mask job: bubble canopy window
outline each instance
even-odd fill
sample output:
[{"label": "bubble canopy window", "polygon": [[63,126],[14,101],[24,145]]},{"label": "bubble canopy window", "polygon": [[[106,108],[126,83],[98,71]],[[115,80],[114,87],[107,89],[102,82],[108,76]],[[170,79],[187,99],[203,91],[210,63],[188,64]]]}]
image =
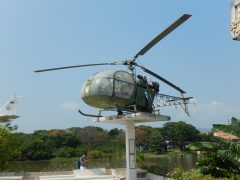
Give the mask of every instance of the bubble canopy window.
[{"label": "bubble canopy window", "polygon": [[[136,83],[134,77],[129,73],[125,71],[115,70],[109,70],[101,72],[95,74],[87,80],[84,84],[82,88],[81,95],[82,99],[89,105],[89,101],[94,101],[89,98],[93,97],[93,98],[97,96],[99,97],[104,96],[106,99],[106,95],[107,96],[115,99],[111,99],[111,101],[117,100],[117,99],[128,100],[132,98],[136,89]],[[96,98],[94,100],[96,103]],[[107,100],[105,99],[104,99],[105,102]],[[104,107],[105,109],[105,104]]]}]

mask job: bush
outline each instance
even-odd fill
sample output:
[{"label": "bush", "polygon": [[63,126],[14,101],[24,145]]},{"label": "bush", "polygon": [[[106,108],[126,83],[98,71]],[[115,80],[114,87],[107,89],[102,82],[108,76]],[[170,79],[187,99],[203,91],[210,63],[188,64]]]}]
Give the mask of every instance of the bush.
[{"label": "bush", "polygon": [[219,151],[217,152],[206,152],[199,158],[197,163],[197,167],[199,167],[201,173],[205,175],[210,174],[215,177],[230,177],[238,175],[240,171],[239,166],[239,162],[232,159],[228,156],[227,155],[218,153]]},{"label": "bush", "polygon": [[[209,175],[202,175],[198,170],[194,169],[188,171],[184,171],[184,169],[180,167],[177,167],[173,169],[174,170],[170,172],[169,175],[171,178],[179,180],[215,180],[215,178]],[[224,180],[223,178],[222,180]]]},{"label": "bush", "polygon": [[88,157],[91,159],[97,159],[105,157],[104,156],[104,155],[101,151],[95,150],[93,151],[88,152]]},{"label": "bush", "polygon": [[22,157],[30,160],[48,160],[52,158],[53,156],[52,150],[53,149],[49,148],[49,144],[47,143],[43,140],[36,138],[35,140],[30,143],[22,149]]},{"label": "bush", "polygon": [[19,150],[19,144],[18,140],[14,137],[9,129],[0,126],[0,171],[5,169],[7,166],[7,161],[12,159],[15,156],[19,155],[20,151]]},{"label": "bush", "polygon": [[86,147],[80,146],[82,147],[79,147],[75,148],[75,156],[80,157],[84,152],[88,152]]},{"label": "bush", "polygon": [[183,172],[184,174],[184,169],[183,168],[179,166],[179,167],[174,168],[168,175],[172,178],[177,179],[182,176]]},{"label": "bush", "polygon": [[55,152],[55,156],[59,158],[68,158],[76,156],[75,151],[73,148],[69,147],[62,147],[60,148]]},{"label": "bush", "polygon": [[145,160],[145,156],[144,153],[137,152],[137,157],[136,162],[139,163],[143,162]]},{"label": "bush", "polygon": [[168,176],[168,175],[172,170],[173,169],[169,166],[157,164],[144,163],[140,163],[139,166],[139,168],[146,170],[151,173],[158,175],[164,176]]}]

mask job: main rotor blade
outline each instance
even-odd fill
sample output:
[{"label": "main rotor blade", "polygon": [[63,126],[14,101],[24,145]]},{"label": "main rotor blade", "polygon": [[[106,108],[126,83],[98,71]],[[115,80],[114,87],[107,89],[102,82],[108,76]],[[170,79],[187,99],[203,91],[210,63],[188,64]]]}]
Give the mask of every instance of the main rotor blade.
[{"label": "main rotor blade", "polygon": [[142,49],[134,56],[134,59],[136,59],[139,55],[143,55],[156,44],[166,36],[174,30],[184,22],[190,17],[192,16],[188,14],[185,14],[183,15],[177,20],[162,32],[157,36]]},{"label": "main rotor blade", "polygon": [[80,65],[70,66],[60,67],[54,68],[44,69],[33,71],[37,73],[40,72],[50,71],[59,70],[73,68],[84,67],[88,66],[92,66],[107,65],[115,65],[118,63],[101,63],[97,64],[90,64]]},{"label": "main rotor blade", "polygon": [[148,69],[144,67],[137,64],[136,65],[142,69],[144,69],[142,70],[149,74],[155,77],[164,82],[173,88],[182,93],[187,93],[180,88],[170,82],[164,78],[155,73]]}]

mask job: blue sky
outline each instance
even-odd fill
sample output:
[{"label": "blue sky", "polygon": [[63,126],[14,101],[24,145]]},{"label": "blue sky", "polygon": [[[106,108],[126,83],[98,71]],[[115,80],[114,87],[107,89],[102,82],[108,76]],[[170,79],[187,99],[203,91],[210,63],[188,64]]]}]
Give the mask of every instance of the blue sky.
[{"label": "blue sky", "polygon": [[[185,121],[199,128],[211,128],[213,123],[226,123],[232,116],[240,117],[240,107],[239,94],[240,90],[239,77],[239,70],[240,64],[239,57],[240,43],[232,40],[230,34],[230,1],[204,0],[200,1],[174,0],[170,1],[156,0],[143,1],[135,0],[119,0],[115,1],[105,0],[75,0],[69,1],[65,0],[43,0],[39,1],[27,0],[0,0],[0,82],[1,86],[0,105],[4,104],[7,99],[14,94],[20,95],[24,97],[19,110],[21,117],[13,122],[19,126],[19,131],[30,132],[40,129],[65,129],[71,127],[83,127],[88,125],[99,126],[109,129],[117,126],[97,123],[93,123],[92,119],[81,116],[77,113],[78,107],[87,112],[97,113],[97,110],[86,105],[80,98],[80,91],[82,83],[90,76],[96,72],[108,69],[124,69],[124,67],[96,67],[67,70],[37,74],[32,71],[38,69],[92,63],[110,62],[123,60],[132,57],[154,37],[185,13],[192,14],[190,19],[154,47],[143,56],[138,58],[139,62],[143,65],[166,78],[186,91],[187,95],[195,97],[196,111],[192,117],[186,117],[178,108],[162,109],[163,114],[171,116],[173,121]],[[161,83],[161,93],[177,95],[175,91]],[[161,127],[162,123],[148,123],[148,125]]]}]

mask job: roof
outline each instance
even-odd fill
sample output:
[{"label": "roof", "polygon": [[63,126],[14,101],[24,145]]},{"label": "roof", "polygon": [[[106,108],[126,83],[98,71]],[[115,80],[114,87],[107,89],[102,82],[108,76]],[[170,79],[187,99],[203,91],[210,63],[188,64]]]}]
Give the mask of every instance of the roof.
[{"label": "roof", "polygon": [[214,132],[213,135],[213,136],[218,137],[224,138],[225,139],[236,140],[240,140],[240,138],[237,136],[223,132],[224,131],[216,131],[218,132]]}]

